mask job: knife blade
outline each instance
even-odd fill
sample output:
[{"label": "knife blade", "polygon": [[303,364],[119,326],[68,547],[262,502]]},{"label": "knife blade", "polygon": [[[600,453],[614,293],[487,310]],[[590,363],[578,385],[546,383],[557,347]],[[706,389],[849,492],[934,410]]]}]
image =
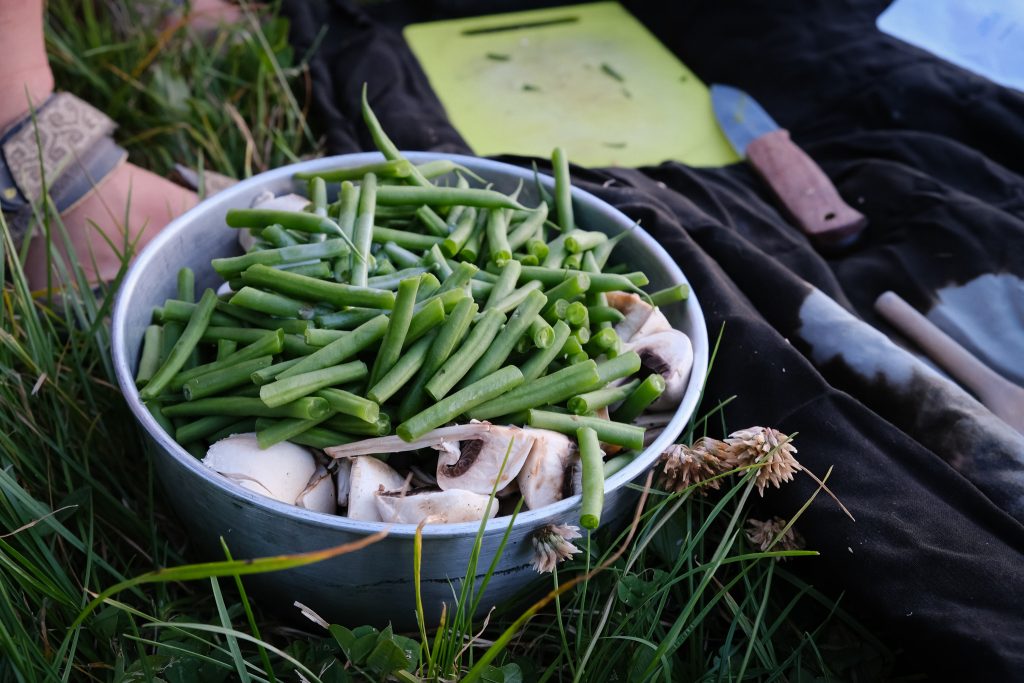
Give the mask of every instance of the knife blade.
[{"label": "knife blade", "polygon": [[788,131],[780,127],[752,97],[737,88],[714,83],[710,89],[712,105],[716,119],[726,137],[739,155],[745,157],[768,185],[808,238],[821,247],[838,247],[851,244],[868,224],[865,216],[845,203],[832,183],[819,166],[791,140]]}]

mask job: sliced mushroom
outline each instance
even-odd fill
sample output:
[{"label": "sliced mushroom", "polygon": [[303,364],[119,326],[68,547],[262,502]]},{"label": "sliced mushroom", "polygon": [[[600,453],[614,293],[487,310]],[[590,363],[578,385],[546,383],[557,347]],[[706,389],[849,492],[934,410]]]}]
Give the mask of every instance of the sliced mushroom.
[{"label": "sliced mushroom", "polygon": [[[417,524],[426,518],[429,523],[452,523],[476,521],[481,520],[488,511],[489,496],[456,489],[444,491],[419,489],[404,493],[400,491],[379,492],[375,497],[377,508],[381,519],[386,522]],[[493,518],[499,509],[496,501],[490,505],[488,518]]]},{"label": "sliced mushroom", "polygon": [[331,478],[331,474],[324,465],[318,465],[303,491],[296,498],[295,503],[298,507],[333,514],[336,510],[336,493]]},{"label": "sliced mushroom", "polygon": [[348,518],[364,521],[381,521],[376,501],[378,491],[402,490],[405,486],[405,479],[385,462],[372,456],[352,457],[348,503]]},{"label": "sliced mushroom", "polygon": [[533,446],[516,480],[528,509],[536,509],[580,493],[582,484],[574,474],[579,468],[579,456],[575,441],[567,436],[557,432],[539,429],[527,428],[526,432],[533,437]]},{"label": "sliced mushroom", "polygon": [[244,433],[229,436],[212,444],[203,460],[204,465],[216,471],[246,489],[289,504],[300,504],[304,507],[323,512],[334,512],[333,484],[325,469],[321,474],[313,455],[303,447],[287,442],[282,442],[260,450],[255,433]]},{"label": "sliced mushroom", "polygon": [[443,490],[458,489],[489,495],[494,489],[501,490],[519,474],[533,446],[533,439],[526,430],[513,426],[501,426],[484,423],[476,423],[478,430],[474,437],[464,439],[459,442],[447,442],[438,446],[439,454],[436,473],[438,486]]},{"label": "sliced mushroom", "polygon": [[626,318],[615,325],[615,330],[622,342],[629,342],[654,333],[672,329],[671,325],[659,308],[651,305],[635,294],[618,291],[606,293],[606,298],[609,305],[623,313]]},{"label": "sliced mushroom", "polygon": [[664,410],[676,407],[683,397],[693,364],[693,352],[692,345],[686,334],[672,329],[643,337],[638,340],[624,345],[624,350],[633,350],[640,356],[642,366],[651,372],[659,374],[665,379],[666,389],[658,399],[650,405],[653,410]]},{"label": "sliced mushroom", "polygon": [[347,507],[348,503],[350,490],[352,461],[346,458],[337,459],[338,464],[336,472],[337,505],[340,507]]}]

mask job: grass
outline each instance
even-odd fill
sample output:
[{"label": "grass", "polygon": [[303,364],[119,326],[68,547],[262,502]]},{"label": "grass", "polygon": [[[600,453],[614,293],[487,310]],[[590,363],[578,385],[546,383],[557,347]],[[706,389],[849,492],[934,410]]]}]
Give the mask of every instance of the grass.
[{"label": "grass", "polygon": [[[221,562],[192,564],[186,532],[171,518],[137,429],[119,394],[110,361],[109,304],[73,292],[89,290],[78,264],[53,259],[68,296],[47,301],[33,300],[5,226],[0,226],[0,268],[5,272],[0,317],[0,647],[0,681],[392,680],[585,681],[665,680],[714,681],[878,680],[891,666],[892,655],[831,598],[800,581],[799,558],[783,563],[778,558],[800,552],[751,549],[743,533],[753,473],[736,473],[712,496],[693,490],[671,495],[647,488],[633,523],[622,531],[605,529],[578,542],[584,552],[558,568],[548,589],[525,612],[502,605],[485,624],[473,619],[483,590],[465,583],[440,628],[409,634],[325,624],[298,631],[247,600],[244,576],[355,550],[345,547],[249,563],[226,556]],[[303,105],[308,99],[304,67],[287,46],[285,25],[264,16],[262,36],[254,24],[199,39],[183,30],[138,30],[142,20],[111,0],[50,0],[48,42],[60,88],[77,90],[121,123],[119,137],[136,163],[164,173],[175,160],[241,177],[318,151],[316,140],[306,128]],[[726,417],[722,400],[686,434],[692,440]],[[53,243],[66,239],[58,217],[43,205]],[[469,569],[494,561],[480,556],[478,544]]]}]

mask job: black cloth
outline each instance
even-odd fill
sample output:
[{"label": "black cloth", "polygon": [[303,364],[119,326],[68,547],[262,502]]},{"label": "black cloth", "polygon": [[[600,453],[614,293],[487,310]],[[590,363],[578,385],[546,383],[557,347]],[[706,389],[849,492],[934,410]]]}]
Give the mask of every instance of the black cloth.
[{"label": "black cloth", "polygon": [[[873,311],[874,298],[889,288],[929,315],[1004,375],[1021,381],[1024,335],[1024,97],[878,32],[873,23],[887,1],[786,0],[775,2],[705,0],[681,3],[638,1],[624,4],[706,82],[725,82],[750,92],[824,169],[846,200],[868,216],[870,224],[860,241],[842,253],[821,254],[808,243],[747,164],[700,170],[672,162],[641,169],[574,169],[574,182],[636,218],[677,259],[701,302],[712,336],[724,325],[723,340],[700,411],[735,393],[726,418],[731,426],[768,425],[798,436],[799,460],[820,475],[833,466],[830,486],[857,519],[853,523],[821,495],[797,526],[822,557],[801,567],[814,582],[846,591],[848,603],[938,679],[1024,680],[1024,440],[914,352]],[[373,149],[358,112],[359,90],[366,81],[372,106],[399,148],[468,152],[397,30],[405,22],[532,7],[548,3],[389,2],[360,7],[342,0],[315,4],[297,0],[283,4],[299,52],[312,45],[324,25],[328,32],[311,62],[316,122],[334,154]],[[811,495],[815,485],[804,477],[764,498],[773,513],[789,516]]]}]

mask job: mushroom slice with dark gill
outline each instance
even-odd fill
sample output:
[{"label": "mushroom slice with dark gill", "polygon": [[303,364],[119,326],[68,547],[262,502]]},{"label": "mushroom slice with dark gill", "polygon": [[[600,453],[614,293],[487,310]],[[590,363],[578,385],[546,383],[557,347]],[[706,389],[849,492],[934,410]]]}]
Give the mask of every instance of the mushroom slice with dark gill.
[{"label": "mushroom slice with dark gill", "polygon": [[489,495],[496,485],[499,491],[518,475],[534,442],[526,431],[518,427],[494,425],[487,422],[472,422],[437,429],[412,442],[407,442],[396,436],[380,437],[324,449],[331,457],[343,457],[414,450],[430,447],[440,451],[436,473],[438,486],[443,490],[458,489]]},{"label": "mushroom slice with dark gill", "polygon": [[651,372],[659,374],[665,379],[666,385],[665,392],[650,406],[654,410],[665,410],[673,408],[678,405],[684,395],[693,365],[693,349],[689,338],[682,332],[671,329],[652,334],[623,345],[624,350],[634,350],[640,357],[642,366]]},{"label": "mushroom slice with dark gill", "polygon": [[380,492],[374,496],[380,517],[384,522],[417,524],[426,519],[428,523],[451,523],[479,521],[488,513],[488,518],[493,518],[498,512],[498,501],[493,502],[488,510],[489,496],[456,489],[443,491],[434,489],[417,489],[407,492],[395,491]]},{"label": "mushroom slice with dark gill", "polygon": [[579,473],[580,467],[580,460],[575,441],[569,437],[560,433],[548,430],[528,428],[524,429],[533,439],[533,446],[517,479],[527,509],[536,509],[580,493],[581,489]]}]

